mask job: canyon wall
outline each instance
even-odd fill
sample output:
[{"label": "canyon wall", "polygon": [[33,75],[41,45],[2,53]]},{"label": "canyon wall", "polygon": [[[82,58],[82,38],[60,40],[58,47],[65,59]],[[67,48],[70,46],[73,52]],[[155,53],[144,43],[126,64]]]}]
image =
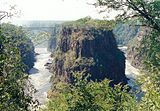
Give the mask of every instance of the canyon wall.
[{"label": "canyon wall", "polygon": [[148,47],[145,48],[145,45],[143,43],[145,39],[145,36],[146,38],[148,33],[149,35],[150,31],[148,28],[142,27],[141,27],[139,31],[133,40],[128,44],[127,55],[127,59],[130,61],[131,65],[135,67],[135,68],[142,69],[144,60],[146,55],[146,51],[144,50]]},{"label": "canyon wall", "polygon": [[60,32],[57,36],[57,46],[56,50],[53,54],[53,60],[51,68],[51,70],[53,73],[52,80],[59,79],[57,78],[62,78],[66,81],[72,81],[72,73],[70,72],[79,71],[84,71],[86,75],[87,73],[91,74],[91,75],[90,79],[99,81],[104,79],[107,78],[111,80],[112,80],[111,85],[116,84],[120,82],[127,83],[127,79],[125,75],[125,58],[123,52],[120,51],[117,47],[116,41],[112,32],[112,30],[99,29],[93,28],[88,28],[68,27],[63,26],[60,31]]}]

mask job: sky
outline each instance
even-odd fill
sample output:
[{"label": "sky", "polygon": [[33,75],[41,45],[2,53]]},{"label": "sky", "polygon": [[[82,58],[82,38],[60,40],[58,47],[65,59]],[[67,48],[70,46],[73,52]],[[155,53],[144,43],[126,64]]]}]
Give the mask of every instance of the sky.
[{"label": "sky", "polygon": [[[7,9],[7,6],[16,4],[16,9],[21,11],[21,13],[19,17],[15,17],[11,19],[22,20],[56,20],[61,21],[72,20],[76,20],[83,17],[90,16],[95,19],[104,19],[105,15],[106,14],[99,14],[99,11],[92,5],[86,4],[89,3],[94,3],[95,0],[0,0],[0,10]],[[114,15],[112,12],[112,16]]]}]

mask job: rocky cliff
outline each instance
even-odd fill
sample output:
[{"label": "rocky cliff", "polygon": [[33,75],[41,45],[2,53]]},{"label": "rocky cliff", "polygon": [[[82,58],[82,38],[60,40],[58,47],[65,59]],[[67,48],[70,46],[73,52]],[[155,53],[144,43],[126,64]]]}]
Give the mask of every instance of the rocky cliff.
[{"label": "rocky cliff", "polygon": [[148,33],[149,35],[150,30],[148,28],[142,27],[141,27],[139,31],[135,37],[128,45],[127,54],[127,59],[132,63],[130,64],[136,68],[140,69],[143,67],[143,63],[144,61],[143,62],[145,55],[146,51],[141,49],[146,49],[144,48],[145,46],[143,44],[144,40],[147,35]]},{"label": "rocky cliff", "polygon": [[36,60],[35,59],[35,55],[34,46],[31,40],[29,39],[27,40],[25,40],[27,41],[23,43],[18,46],[20,50],[21,55],[23,63],[26,65],[25,72],[26,70],[27,74],[32,67],[33,69],[34,63]]},{"label": "rocky cliff", "polygon": [[53,55],[54,55],[53,62],[51,68],[54,75],[53,75],[52,79],[53,81],[58,78],[62,78],[67,81],[72,81],[72,77],[71,72],[78,71],[83,71],[86,73],[90,73],[91,75],[90,79],[99,81],[104,79],[107,78],[111,80],[113,80],[110,85],[116,84],[120,82],[127,83],[127,79],[125,75],[125,58],[123,53],[118,49],[117,48],[116,41],[112,32],[112,31],[108,30],[91,28],[82,28],[66,27],[64,26],[58,35],[58,41],[56,50]]},{"label": "rocky cliff", "polygon": [[140,26],[136,26],[130,25],[126,23],[127,24],[120,23],[118,24],[117,24],[113,30],[113,32],[114,34],[118,45],[126,45],[133,39],[134,39],[139,32],[140,30]]},{"label": "rocky cliff", "polygon": [[54,25],[56,26],[52,28],[50,40],[49,38],[48,43],[48,48],[47,48],[50,52],[54,52],[55,48],[56,50],[57,40],[57,36],[60,30],[60,25]]}]

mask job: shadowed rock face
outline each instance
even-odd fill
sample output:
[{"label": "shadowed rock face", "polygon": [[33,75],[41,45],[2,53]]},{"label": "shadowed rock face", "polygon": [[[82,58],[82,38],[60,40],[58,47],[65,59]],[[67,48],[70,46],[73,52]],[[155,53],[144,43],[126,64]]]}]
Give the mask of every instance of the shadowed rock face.
[{"label": "shadowed rock face", "polygon": [[56,78],[59,77],[65,77],[67,81],[68,80],[70,81],[72,77],[71,76],[71,72],[74,71],[81,71],[85,70],[86,73],[90,73],[91,75],[90,79],[99,81],[104,79],[107,78],[111,80],[113,80],[110,85],[115,84],[116,84],[120,82],[127,83],[127,79],[125,75],[125,58],[123,52],[122,52],[117,48],[116,41],[113,35],[112,31],[103,30],[91,28],[81,28],[63,27],[61,31],[60,32],[58,40],[57,47],[56,51],[54,53],[54,57],[52,66],[52,70]]},{"label": "shadowed rock face", "polygon": [[25,71],[28,73],[31,68],[33,68],[34,64],[35,60],[36,62],[35,57],[34,46],[31,40],[29,39],[25,42],[27,43],[20,44],[19,47],[22,59],[23,62],[26,66]]},{"label": "shadowed rock face", "polygon": [[48,51],[53,52],[55,51],[57,43],[57,36],[60,30],[60,26],[59,25],[55,25],[57,26],[53,27],[52,26],[51,37],[48,41],[48,48],[47,46]]}]

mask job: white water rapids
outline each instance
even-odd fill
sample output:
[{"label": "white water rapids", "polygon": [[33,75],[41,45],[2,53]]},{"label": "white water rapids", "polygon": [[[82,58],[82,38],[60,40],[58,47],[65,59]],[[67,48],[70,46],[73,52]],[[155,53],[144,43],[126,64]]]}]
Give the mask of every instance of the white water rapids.
[{"label": "white water rapids", "polygon": [[[141,77],[141,74],[139,70],[140,69],[137,69],[131,65],[131,64],[127,58],[126,58],[125,63],[125,74],[127,77],[128,79],[129,77],[128,84],[132,89],[133,93],[134,91],[136,94],[136,97],[138,101],[140,101],[144,94],[141,90],[139,86],[139,85],[136,84],[136,80],[140,75]],[[124,52],[125,56],[126,57],[126,55],[127,47],[125,46],[121,46],[123,47],[118,47],[120,50]],[[139,93],[136,93],[138,90]]]},{"label": "white water rapids", "polygon": [[51,83],[49,82],[50,80],[51,74],[47,68],[46,70],[46,66],[44,66],[49,60],[50,59],[50,55],[51,53],[47,51],[47,48],[35,48],[35,52],[39,54],[36,57],[36,61],[34,67],[29,71],[30,75],[29,75],[31,83],[32,83],[37,91],[34,95],[33,93],[33,98],[38,100],[40,104],[41,105],[46,104],[44,103],[48,100],[47,97],[47,93],[49,90],[51,86]]},{"label": "white water rapids", "polygon": [[[136,79],[139,75],[140,77],[140,71],[131,65],[131,64],[127,58],[126,58],[125,63],[125,72],[126,76],[130,79]],[[126,54],[127,46],[121,46],[123,47],[118,47],[120,50],[124,52],[125,56],[126,57]]]}]

